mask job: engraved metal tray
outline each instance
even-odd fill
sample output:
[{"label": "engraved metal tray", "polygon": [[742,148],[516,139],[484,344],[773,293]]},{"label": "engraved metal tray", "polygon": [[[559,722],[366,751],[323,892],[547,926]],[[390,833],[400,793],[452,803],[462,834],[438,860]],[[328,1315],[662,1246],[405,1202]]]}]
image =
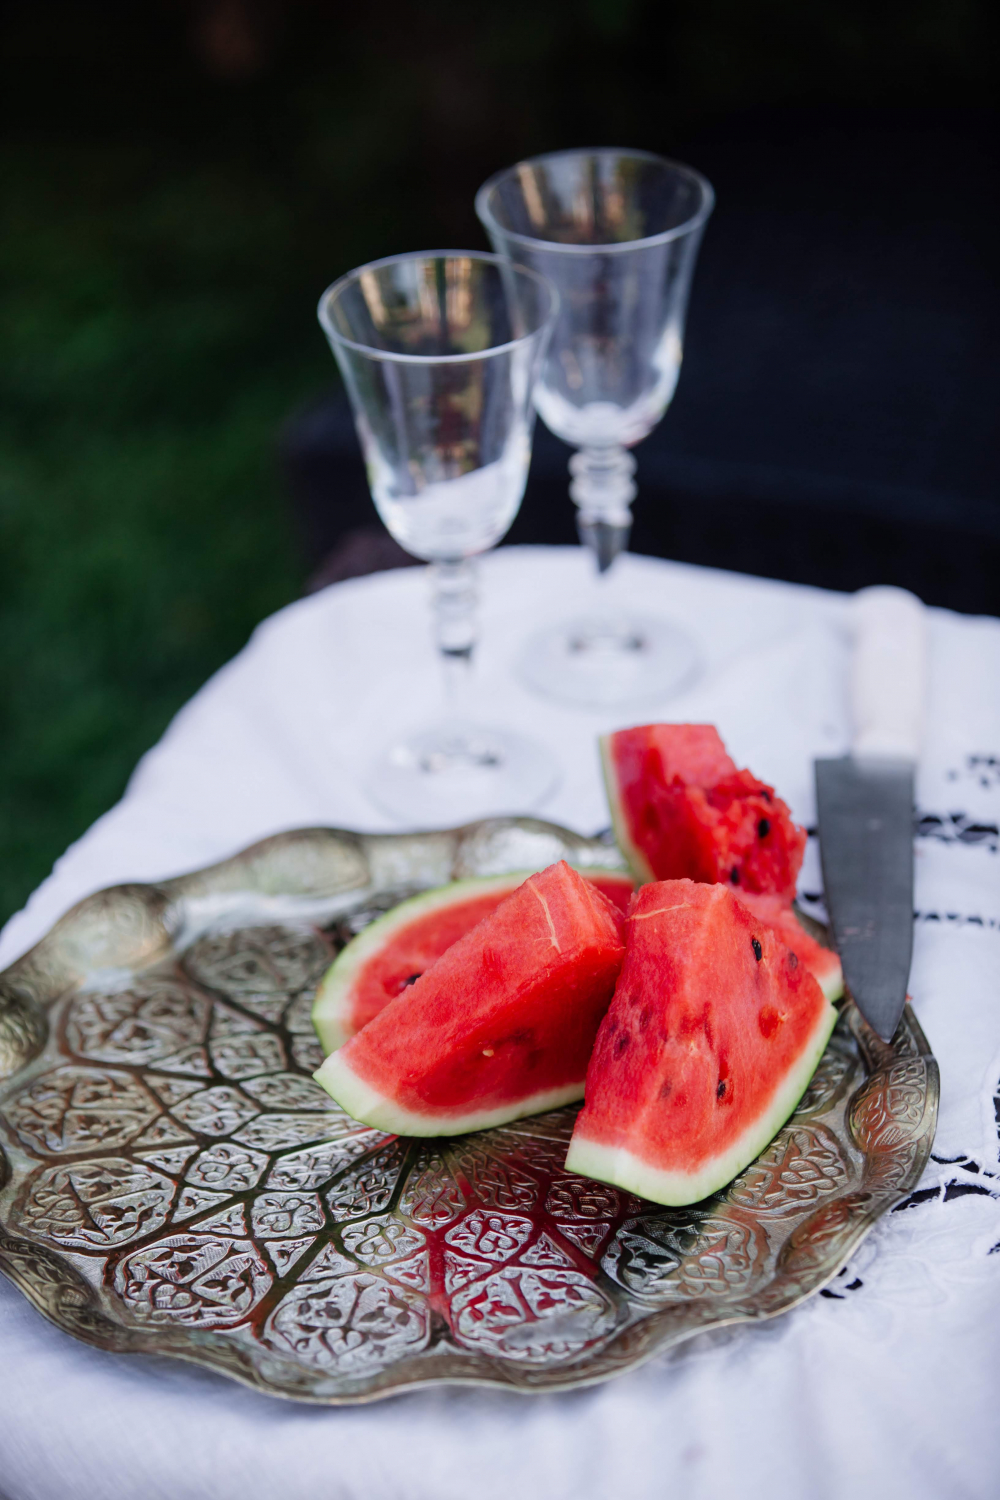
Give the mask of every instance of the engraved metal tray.
[{"label": "engraved metal tray", "polygon": [[688,1209],[668,1210],[563,1170],[574,1106],[475,1135],[426,1142],[387,1136],[351,1121],[309,1077],[322,1058],[309,1021],[313,989],[339,944],[404,896],[460,875],[541,867],[563,856],[579,867],[621,863],[614,847],[532,819],[496,819],[443,833],[368,836],[321,828],[278,835],[213,868],[158,884],[119,886],[85,899],[0,981],[0,1267],[58,1327],[105,1349],[173,1355],[212,1368],[271,1394],[324,1403],[358,1402],[434,1382],[461,1382],[539,1393],[601,1381],[702,1330],[782,1313],[830,1281],[873,1222],[916,1184],[932,1145],[938,1100],[938,1068],[908,1006],[892,1046],[881,1042],[849,1002],[800,1108],[764,1154],[725,1191]]}]

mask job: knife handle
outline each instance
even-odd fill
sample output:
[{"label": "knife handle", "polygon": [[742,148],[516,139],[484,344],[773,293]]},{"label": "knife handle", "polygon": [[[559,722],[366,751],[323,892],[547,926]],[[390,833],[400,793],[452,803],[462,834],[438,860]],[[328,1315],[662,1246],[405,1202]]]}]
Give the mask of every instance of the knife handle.
[{"label": "knife handle", "polygon": [[884,585],[859,590],[853,600],[854,649],[852,658],[851,691],[854,727],[853,754],[860,758],[901,758],[915,761],[919,758],[926,684],[926,615],[920,599],[905,590]]}]

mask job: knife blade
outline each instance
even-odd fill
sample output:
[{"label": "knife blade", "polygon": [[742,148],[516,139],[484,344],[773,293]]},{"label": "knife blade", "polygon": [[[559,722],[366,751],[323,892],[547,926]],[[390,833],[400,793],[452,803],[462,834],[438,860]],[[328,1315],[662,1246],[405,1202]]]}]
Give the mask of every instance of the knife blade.
[{"label": "knife blade", "polygon": [[846,986],[864,1016],[885,1041],[891,1040],[903,1011],[912,956],[913,918],[913,817],[915,768],[919,753],[925,683],[925,617],[921,602],[901,589],[875,588],[860,591],[852,603],[854,634],[851,675],[854,734],[850,756],[815,761],[820,847],[826,902]]}]

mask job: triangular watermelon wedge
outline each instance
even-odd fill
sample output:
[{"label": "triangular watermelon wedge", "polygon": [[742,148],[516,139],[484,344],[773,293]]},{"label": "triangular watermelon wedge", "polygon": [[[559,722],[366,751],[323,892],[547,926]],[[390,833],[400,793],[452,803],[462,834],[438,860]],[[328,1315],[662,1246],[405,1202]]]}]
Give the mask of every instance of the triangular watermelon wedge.
[{"label": "triangular watermelon wedge", "polygon": [[616,840],[640,881],[682,878],[731,884],[737,891],[768,892],[792,902],[806,841],[806,831],[793,823],[789,809],[772,788],[733,763],[713,725],[653,724],[624,729],[601,738],[600,751]]},{"label": "triangular watermelon wedge", "polygon": [[683,880],[646,884],[634,898],[628,919],[627,954],[611,1007],[601,1025],[587,1077],[585,1105],[577,1120],[566,1162],[568,1170],[617,1185],[666,1206],[691,1204],[722,1188],[760,1154],[797,1106],[825,1048],[838,1015],[811,974],[770,925],[760,921],[726,887]]},{"label": "triangular watermelon wedge", "polygon": [[458,1134],[489,1127],[580,1099],[596,1032],[610,1000],[624,954],[624,916],[601,892],[563,861],[527,879],[337,1051],[330,1054],[314,1077],[355,1119],[396,1134],[428,1136]]},{"label": "triangular watermelon wedge", "polygon": [[[326,1054],[338,1049],[396,997],[404,993],[449,947],[492,911],[527,879],[530,870],[513,873],[460,879],[405,900],[367,926],[343,948],[320,983],[312,1009],[313,1024]],[[625,914],[634,888],[634,879],[624,871],[592,867],[580,872]]]}]

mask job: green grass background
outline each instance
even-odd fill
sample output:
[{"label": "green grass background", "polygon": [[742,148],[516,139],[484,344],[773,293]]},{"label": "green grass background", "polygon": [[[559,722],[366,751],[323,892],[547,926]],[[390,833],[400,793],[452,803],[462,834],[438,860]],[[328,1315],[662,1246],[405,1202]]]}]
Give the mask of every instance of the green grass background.
[{"label": "green grass background", "polygon": [[297,595],[301,571],[275,471],[275,430],[299,397],[331,377],[321,340],[289,337],[288,309],[273,292],[272,266],[288,254],[288,227],[281,205],[250,185],[204,173],[161,175],[142,151],[62,146],[9,147],[0,158],[0,543],[0,914],[16,910],[65,845],[120,796],[132,766],[194,690],[241,645],[260,618]]},{"label": "green grass background", "polygon": [[[349,8],[316,0],[150,0],[150,4],[12,0],[0,15],[0,921],[21,905],[61,851],[121,795],[132,767],[188,697],[241,646],[258,620],[297,595],[304,571],[276,468],[276,434],[296,405],[336,379],[313,315],[318,292],[337,274],[375,255],[432,244],[482,244],[471,196],[487,173],[527,152],[603,139],[683,152],[686,133],[752,108],[823,103],[869,106],[986,97],[989,9],[984,0],[826,1],[804,8],[788,0],[668,4],[660,0],[511,0],[472,8],[445,0]],[[234,13],[250,38],[231,46]]]}]

